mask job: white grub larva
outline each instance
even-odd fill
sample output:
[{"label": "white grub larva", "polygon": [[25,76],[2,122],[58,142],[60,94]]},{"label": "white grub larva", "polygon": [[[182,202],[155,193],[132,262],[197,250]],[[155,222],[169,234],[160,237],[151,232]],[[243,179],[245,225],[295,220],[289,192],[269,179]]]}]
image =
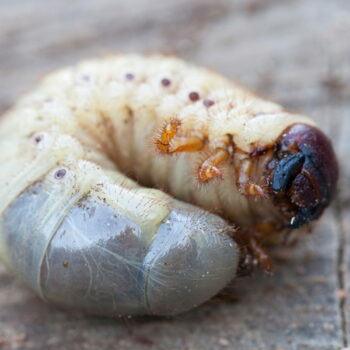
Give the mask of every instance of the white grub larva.
[{"label": "white grub larva", "polygon": [[176,58],[160,56],[122,55],[99,60],[90,60],[48,75],[37,89],[23,98],[0,121],[0,255],[5,264],[44,299],[54,304],[102,315],[139,314],[171,315],[185,311],[209,299],[238,274],[239,261],[246,261],[246,254],[253,255],[267,271],[271,268],[271,260],[260,245],[263,240],[278,240],[286,230],[296,229],[319,217],[333,196],[337,179],[337,163],[330,142],[309,118],[287,112],[279,105],[260,99],[213,72],[190,65]]}]

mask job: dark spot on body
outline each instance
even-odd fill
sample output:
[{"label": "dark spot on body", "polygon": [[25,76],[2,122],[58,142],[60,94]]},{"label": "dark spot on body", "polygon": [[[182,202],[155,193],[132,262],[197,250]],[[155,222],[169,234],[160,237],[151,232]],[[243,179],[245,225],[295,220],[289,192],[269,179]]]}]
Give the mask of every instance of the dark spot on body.
[{"label": "dark spot on body", "polygon": [[216,103],[212,100],[208,99],[204,99],[203,101],[203,105],[208,108],[215,104]]},{"label": "dark spot on body", "polygon": [[34,141],[37,143],[40,143],[43,139],[43,135],[37,135],[34,137]]},{"label": "dark spot on body", "polygon": [[127,73],[125,76],[126,79],[132,81],[130,80],[134,80],[135,77],[134,74],[130,73]]},{"label": "dark spot on body", "polygon": [[171,85],[171,81],[169,79],[165,78],[164,77],[161,81],[161,84],[165,87],[167,87]]},{"label": "dark spot on body", "polygon": [[55,175],[54,175],[56,179],[60,180],[60,179],[64,178],[67,172],[66,169],[60,169],[56,171]]},{"label": "dark spot on body", "polygon": [[193,102],[195,102],[199,100],[200,98],[199,94],[196,92],[192,92],[190,93],[189,94],[189,99]]},{"label": "dark spot on body", "polygon": [[67,262],[63,262],[63,266],[64,268],[68,268],[69,267],[69,263]]}]

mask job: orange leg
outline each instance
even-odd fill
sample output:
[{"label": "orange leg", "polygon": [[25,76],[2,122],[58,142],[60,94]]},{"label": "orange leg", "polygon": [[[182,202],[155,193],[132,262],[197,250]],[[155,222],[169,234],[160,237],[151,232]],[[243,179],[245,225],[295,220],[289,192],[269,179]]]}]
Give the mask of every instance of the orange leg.
[{"label": "orange leg", "polygon": [[171,120],[164,125],[161,131],[160,135],[154,142],[159,151],[160,151],[164,153],[169,153],[169,146],[172,139],[173,139],[177,132],[181,124],[182,123],[178,120]]},{"label": "orange leg", "polygon": [[182,152],[195,152],[203,149],[205,142],[205,137],[196,135],[182,136],[177,135],[181,122],[178,120],[173,120],[166,123],[162,129],[159,137],[154,142],[160,152],[168,154]]},{"label": "orange leg", "polygon": [[[240,192],[245,195],[248,196],[255,196],[260,197],[267,198],[267,195],[263,188],[259,185],[254,183],[248,182],[249,183],[241,184],[240,185]],[[242,190],[243,188],[243,192]]]},{"label": "orange leg", "polygon": [[251,253],[253,256],[263,268],[264,270],[268,272],[272,272],[273,270],[273,265],[271,257],[268,254],[265,250],[258,242],[254,237],[250,235],[248,239],[248,248]]},{"label": "orange leg", "polygon": [[197,175],[199,182],[205,183],[211,180],[211,179],[219,177],[220,179],[222,176],[222,170],[218,167],[228,160],[230,153],[225,149],[221,148],[217,148],[214,153],[201,164],[198,168]]},{"label": "orange leg", "polygon": [[252,167],[252,163],[249,161],[244,160],[241,164],[237,172],[237,187],[239,191],[242,195],[249,196],[254,196],[258,197],[267,198],[267,194],[261,186],[257,184],[250,181],[249,180],[249,179],[251,175]]},{"label": "orange leg", "polygon": [[[245,259],[245,254],[248,252],[258,263],[266,272],[273,272],[274,266],[273,268],[273,263],[271,258],[267,252],[262,246],[260,242],[260,238],[263,234],[263,233],[255,230],[255,228],[244,229],[233,233],[233,238],[241,248],[241,252],[244,252],[240,259]],[[242,265],[246,268],[246,266]]]},{"label": "orange leg", "polygon": [[171,141],[168,148],[168,152],[166,153],[188,152],[194,152],[202,150],[204,147],[204,139],[203,137],[195,136],[175,136]]}]

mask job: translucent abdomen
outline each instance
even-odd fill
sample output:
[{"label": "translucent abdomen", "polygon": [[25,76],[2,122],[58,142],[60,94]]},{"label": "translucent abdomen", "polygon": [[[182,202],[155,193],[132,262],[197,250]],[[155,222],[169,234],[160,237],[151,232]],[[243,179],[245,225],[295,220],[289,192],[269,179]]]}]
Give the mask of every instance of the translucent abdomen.
[{"label": "translucent abdomen", "polygon": [[78,201],[59,224],[53,219],[43,227],[42,222],[48,212],[44,209],[50,189],[40,182],[27,189],[4,214],[1,220],[1,230],[8,254],[7,261],[13,271],[44,299],[67,309],[79,309],[89,313],[107,315],[144,314],[167,315],[176,314],[192,308],[209,299],[227,284],[236,274],[238,254],[237,246],[225,232],[228,226],[222,219],[190,205],[174,201],[174,205],[155,233],[153,238],[149,240],[142,227],[126,215],[112,208],[94,196],[88,196]]}]

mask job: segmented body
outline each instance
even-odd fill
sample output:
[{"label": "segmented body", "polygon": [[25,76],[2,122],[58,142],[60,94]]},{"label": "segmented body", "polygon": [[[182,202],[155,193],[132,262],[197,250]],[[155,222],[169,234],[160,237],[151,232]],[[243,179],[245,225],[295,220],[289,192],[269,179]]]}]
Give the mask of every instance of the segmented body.
[{"label": "segmented body", "polygon": [[27,95],[2,118],[0,126],[0,224],[0,256],[6,263],[45,299],[60,305],[73,306],[95,313],[110,314],[174,314],[188,309],[211,297],[235,276],[239,255],[236,243],[227,233],[231,226],[216,215],[175,200],[159,190],[139,187],[130,177],[144,186],[163,189],[177,198],[211,211],[242,227],[250,227],[269,222],[285,225],[288,220],[265,188],[271,179],[267,166],[274,154],[276,141],[287,128],[294,124],[315,125],[309,118],[285,112],[280,106],[256,97],[213,72],[195,67],[175,58],[155,56],[122,55],[101,60],[91,60],[49,75],[34,92]]}]

